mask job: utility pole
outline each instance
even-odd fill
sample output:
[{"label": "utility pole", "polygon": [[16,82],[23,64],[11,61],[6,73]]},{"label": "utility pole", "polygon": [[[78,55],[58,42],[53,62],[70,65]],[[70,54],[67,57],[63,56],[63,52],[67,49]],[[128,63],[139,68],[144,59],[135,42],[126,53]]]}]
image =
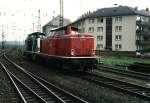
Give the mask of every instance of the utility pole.
[{"label": "utility pole", "polygon": [[59,26],[63,26],[63,0],[60,0],[60,15],[59,22]]},{"label": "utility pole", "polygon": [[34,20],[33,22],[33,33],[34,31]]},{"label": "utility pole", "polygon": [[2,49],[4,49],[4,37],[5,39],[4,30],[4,25],[2,25]]},{"label": "utility pole", "polygon": [[[38,24],[37,31],[40,32],[41,32],[41,25],[40,14],[40,10],[39,8],[38,15]],[[34,25],[34,24],[33,23],[33,25]]]}]

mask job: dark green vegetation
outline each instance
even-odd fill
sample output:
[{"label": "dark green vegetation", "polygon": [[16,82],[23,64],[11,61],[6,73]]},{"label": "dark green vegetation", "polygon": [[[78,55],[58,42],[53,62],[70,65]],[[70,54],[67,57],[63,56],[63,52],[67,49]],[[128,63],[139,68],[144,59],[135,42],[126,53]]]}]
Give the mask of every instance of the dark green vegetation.
[{"label": "dark green vegetation", "polygon": [[149,63],[150,63],[150,58],[146,58],[142,57],[144,58],[140,57],[142,58],[138,57],[134,57],[120,56],[102,56],[102,58],[101,56],[99,60],[103,62],[103,63],[115,65],[127,65],[131,64],[135,62]]}]

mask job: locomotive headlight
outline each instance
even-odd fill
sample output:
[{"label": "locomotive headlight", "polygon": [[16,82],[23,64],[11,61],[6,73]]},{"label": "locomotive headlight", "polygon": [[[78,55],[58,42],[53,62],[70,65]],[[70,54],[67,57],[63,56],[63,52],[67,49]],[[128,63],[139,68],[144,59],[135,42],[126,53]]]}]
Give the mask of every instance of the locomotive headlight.
[{"label": "locomotive headlight", "polygon": [[71,55],[74,56],[75,54],[75,50],[73,49],[71,49]]}]

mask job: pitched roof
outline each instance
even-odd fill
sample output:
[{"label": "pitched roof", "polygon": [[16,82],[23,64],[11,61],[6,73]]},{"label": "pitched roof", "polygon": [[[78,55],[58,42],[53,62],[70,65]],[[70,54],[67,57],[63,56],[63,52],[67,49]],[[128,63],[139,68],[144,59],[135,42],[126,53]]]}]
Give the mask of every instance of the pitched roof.
[{"label": "pitched roof", "polygon": [[131,7],[125,6],[118,6],[120,7],[115,7],[105,8],[99,9],[96,11],[92,13],[87,14],[81,17],[80,19],[88,18],[93,17],[105,17],[118,16],[133,15],[139,15],[143,16],[150,17],[150,14],[143,11],[136,10],[136,9]]},{"label": "pitched roof", "polygon": [[30,36],[35,35],[36,36],[41,35],[45,36],[45,34],[40,32],[34,32],[28,35]]},{"label": "pitched roof", "polygon": [[54,18],[43,26],[44,27],[48,25],[52,25],[52,22],[58,18],[60,18],[60,15],[58,15],[58,16]]},{"label": "pitched roof", "polygon": [[[58,16],[54,18],[43,26],[43,27],[48,26],[55,26],[53,22],[57,19],[61,18],[60,17],[60,15],[58,15]],[[66,22],[66,24],[70,24],[71,22],[69,19],[65,18],[63,18],[64,22]]]}]

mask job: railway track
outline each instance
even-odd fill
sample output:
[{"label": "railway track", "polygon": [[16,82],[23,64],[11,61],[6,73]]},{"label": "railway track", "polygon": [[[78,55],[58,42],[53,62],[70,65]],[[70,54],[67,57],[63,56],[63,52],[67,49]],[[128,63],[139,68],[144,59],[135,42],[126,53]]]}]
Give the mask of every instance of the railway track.
[{"label": "railway track", "polygon": [[99,76],[98,74],[94,73],[87,73],[86,75],[82,76],[80,76],[82,79],[87,80],[91,82],[95,83],[101,86],[104,85],[102,86],[111,88],[124,92],[134,95],[147,100],[150,100],[150,88],[144,87],[145,86],[141,86],[134,84],[130,83],[121,81],[121,80],[112,79],[104,76]]},{"label": "railway track", "polygon": [[42,103],[40,102],[49,103],[88,103],[88,102],[62,89],[57,87],[53,84],[52,84],[37,76],[29,72],[23,68],[13,62],[5,56],[4,56],[6,60],[3,60],[3,65],[1,62],[1,65],[4,69],[8,75],[14,85],[20,96],[22,102],[25,103]]},{"label": "railway track", "polygon": [[[150,100],[150,88],[148,88],[141,86],[130,83],[125,82],[113,79],[108,78],[103,76],[98,76],[98,74],[94,74],[88,73],[85,75],[79,77],[84,78],[82,79],[87,80],[91,82],[95,83],[101,86],[102,85],[106,87],[112,88],[117,90],[121,91],[137,96],[141,98],[143,98],[147,100]],[[69,94],[70,96],[70,93],[64,94],[64,90],[61,89],[57,90],[58,88],[54,85],[50,83],[49,83],[41,78],[39,78],[39,77],[35,75],[30,72],[27,71],[21,67],[11,61],[9,62],[12,62],[18,69],[19,67],[21,71],[23,71],[27,73],[27,75],[31,75],[33,79],[34,78],[35,79],[42,84],[48,89],[52,91],[56,95],[60,97],[63,96],[62,98],[65,100],[67,101],[65,102],[70,102],[70,100],[75,101],[72,103],[87,103],[87,102],[75,96],[71,94],[72,98],[68,97]],[[81,102],[75,100],[77,99],[76,98],[77,98],[82,101],[79,101]],[[11,73],[8,74],[12,75]],[[22,93],[21,93],[22,95],[24,94]],[[33,94],[32,92],[31,94]],[[14,80],[14,77],[13,78]],[[69,101],[68,99],[69,98]]]},{"label": "railway track", "polygon": [[150,79],[150,75],[148,74],[137,72],[128,70],[124,70],[117,68],[105,66],[101,65],[101,66],[98,67],[100,68],[96,68],[99,70],[105,72],[114,73],[119,75],[123,75],[129,77],[135,78],[138,79],[145,80],[149,81]]}]

